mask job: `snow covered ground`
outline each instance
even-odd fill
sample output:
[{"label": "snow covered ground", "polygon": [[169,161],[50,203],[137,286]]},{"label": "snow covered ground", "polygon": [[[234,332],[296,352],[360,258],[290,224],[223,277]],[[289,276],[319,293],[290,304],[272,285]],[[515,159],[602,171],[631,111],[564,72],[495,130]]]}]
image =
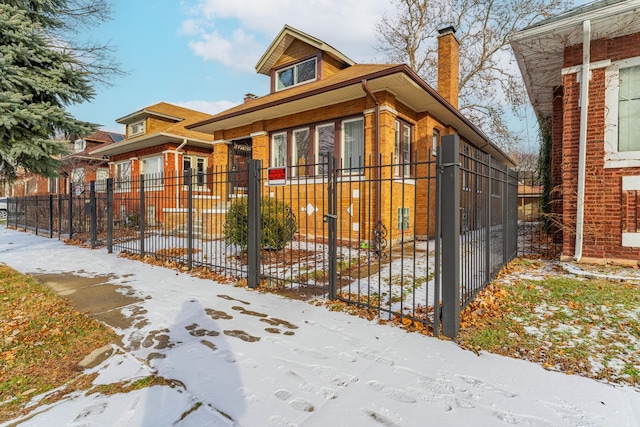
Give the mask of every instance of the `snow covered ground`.
[{"label": "snow covered ground", "polygon": [[640,426],[640,394],[627,387],[615,387],[584,378],[546,371],[538,365],[498,356],[461,350],[453,342],[438,340],[390,326],[385,326],[307,303],[222,284],[107,254],[105,249],[92,251],[0,227],[0,261],[24,273],[43,274],[71,273],[86,277],[111,275],[110,283],[121,286],[120,291],[141,298],[120,310],[129,318],[131,326],[115,330],[123,336],[123,347],[94,370],[98,372],[97,384],[145,377],[153,372],[182,384],[176,387],[159,386],[111,396],[77,393],[53,405],[38,407],[32,416],[23,418],[20,426],[328,426],[422,426],[426,425],[475,426],[521,425],[526,426]]}]

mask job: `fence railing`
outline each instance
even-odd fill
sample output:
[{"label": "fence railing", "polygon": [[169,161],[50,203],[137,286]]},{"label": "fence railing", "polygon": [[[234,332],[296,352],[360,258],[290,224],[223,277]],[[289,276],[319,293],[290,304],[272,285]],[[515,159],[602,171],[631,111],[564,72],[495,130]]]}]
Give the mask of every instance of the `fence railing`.
[{"label": "fence railing", "polygon": [[490,282],[503,265],[527,249],[540,249],[543,245],[522,242],[522,237],[533,236],[539,220],[533,212],[522,216],[517,175],[478,149],[460,142],[457,136],[446,136],[438,153],[416,153],[410,163],[397,164],[383,158],[339,164],[332,160],[286,167],[275,175],[285,174],[285,180],[271,180],[273,171],[252,160],[245,171],[217,166],[204,173],[163,174],[89,183],[84,192],[62,195],[9,198],[8,225],[43,235],[84,240],[92,246],[106,245],[109,251],[123,252],[168,263],[179,263],[189,270],[200,268],[237,280],[245,280],[248,286],[259,287],[299,297],[324,296],[361,307],[366,313],[402,323],[406,326],[456,336],[459,326],[459,313]]}]

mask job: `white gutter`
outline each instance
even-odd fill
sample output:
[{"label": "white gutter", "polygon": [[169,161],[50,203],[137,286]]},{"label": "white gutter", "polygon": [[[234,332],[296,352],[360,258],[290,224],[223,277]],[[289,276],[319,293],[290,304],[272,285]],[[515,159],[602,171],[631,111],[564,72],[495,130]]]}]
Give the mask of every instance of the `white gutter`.
[{"label": "white gutter", "polygon": [[590,60],[591,22],[588,20],[583,21],[583,63],[581,73],[580,98],[580,123],[578,173],[577,204],[576,221],[576,235],[574,261],[578,261],[582,258],[583,246],[584,210],[585,181],[587,130],[589,92]]},{"label": "white gutter", "polygon": [[[187,138],[184,138],[182,143],[175,149],[174,161],[175,165],[175,171],[177,179],[179,179],[179,166],[178,155],[180,151],[187,143]],[[179,206],[180,199],[180,195],[178,190],[176,190],[176,208],[180,207]]]}]

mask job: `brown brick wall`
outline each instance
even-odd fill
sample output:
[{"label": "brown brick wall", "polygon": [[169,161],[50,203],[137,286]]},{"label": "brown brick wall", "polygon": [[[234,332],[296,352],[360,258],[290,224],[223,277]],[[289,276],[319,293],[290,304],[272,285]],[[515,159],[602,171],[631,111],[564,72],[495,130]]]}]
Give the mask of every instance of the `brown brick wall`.
[{"label": "brown brick wall", "polygon": [[[583,257],[589,258],[631,260],[640,261],[640,248],[621,247],[622,232],[635,231],[636,225],[637,199],[634,192],[622,192],[622,176],[640,175],[640,168],[604,168],[605,69],[592,70],[592,76],[589,86],[590,97],[589,101],[585,188],[585,205],[583,247]],[[580,87],[577,81],[577,74],[564,75],[563,115],[561,119],[554,113],[554,172],[558,169],[557,158],[558,125],[562,126],[562,147],[560,183],[563,212],[563,255],[568,256],[575,254],[575,224],[577,200],[578,166],[578,158],[580,131],[580,108],[578,104],[580,93]],[[592,41],[592,62],[607,59],[617,60],[640,55],[640,40],[637,34],[609,40]],[[581,45],[571,47],[566,50],[565,61],[566,66],[578,65],[581,61]]]}]

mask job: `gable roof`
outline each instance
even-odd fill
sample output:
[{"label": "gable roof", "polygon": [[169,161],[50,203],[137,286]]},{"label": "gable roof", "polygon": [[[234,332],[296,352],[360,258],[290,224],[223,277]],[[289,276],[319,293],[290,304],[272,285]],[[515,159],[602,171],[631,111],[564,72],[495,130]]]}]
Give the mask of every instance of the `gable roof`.
[{"label": "gable roof", "polygon": [[462,137],[474,145],[490,153],[501,162],[513,166],[513,161],[480,130],[430,86],[409,67],[403,64],[356,64],[322,80],[316,81],[260,97],[217,114],[206,120],[185,127],[211,134],[215,131],[248,125],[256,121],[272,119],[364,97],[366,93],[363,87],[364,83],[373,93],[386,90],[392,93],[401,102],[416,112],[429,112],[445,124],[454,127]]},{"label": "gable roof", "polygon": [[91,154],[110,155],[121,154],[138,149],[145,148],[168,142],[175,142],[180,143],[186,140],[189,145],[204,147],[212,146],[212,135],[189,129],[185,127],[211,118],[210,114],[163,102],[161,102],[132,113],[117,120],[120,123],[129,123],[151,116],[166,118],[175,122],[158,132],[151,134],[146,133],[108,146],[99,148],[91,152]]},{"label": "gable roof", "polygon": [[273,66],[294,40],[299,40],[328,54],[334,58],[348,65],[354,65],[354,62],[336,49],[321,40],[307,34],[290,26],[285,25],[258,62],[255,67],[256,71],[260,74],[269,75]]},{"label": "gable roof", "polygon": [[554,88],[561,84],[561,74],[564,63],[564,51],[566,47],[582,43],[582,26],[584,21],[589,20],[591,24],[591,40],[619,37],[640,31],[640,0],[599,0],[538,22],[512,35],[510,42],[520,69],[532,104],[538,116],[549,117],[552,113],[552,95]]}]

